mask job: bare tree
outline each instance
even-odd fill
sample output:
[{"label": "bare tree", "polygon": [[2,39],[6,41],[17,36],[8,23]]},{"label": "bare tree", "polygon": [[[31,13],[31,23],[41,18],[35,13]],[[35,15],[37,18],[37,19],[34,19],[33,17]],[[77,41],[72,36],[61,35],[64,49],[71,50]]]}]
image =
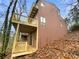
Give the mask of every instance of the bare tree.
[{"label": "bare tree", "polygon": [[[69,31],[72,31],[72,30],[78,29],[79,26],[79,0],[76,0],[76,1],[70,4],[69,4],[69,6],[72,6],[73,8],[70,9],[69,13],[68,13],[68,17],[66,18],[66,22],[67,22],[68,26],[67,25]],[[68,4],[67,5],[68,5]]]},{"label": "bare tree", "polygon": [[[3,42],[2,51],[2,55],[1,59],[3,59],[6,52],[7,47],[9,40],[10,33],[11,27],[11,23],[13,15],[13,14],[15,11],[16,5],[18,0],[11,0],[10,5],[8,6],[5,19],[4,24],[3,37]],[[13,8],[11,14],[10,21],[9,18],[10,9],[12,5],[12,4],[13,4]],[[8,23],[9,20],[9,25]],[[14,4],[12,3],[14,2]]]},{"label": "bare tree", "polygon": [[[3,43],[2,50],[2,54],[6,53],[5,52],[5,45],[7,44],[5,44],[7,32],[8,22],[8,18],[11,5],[12,7],[13,1],[13,0],[9,3],[11,4],[8,6],[5,19],[4,24],[3,37]],[[3,57],[1,58],[3,59]]]},{"label": "bare tree", "polygon": [[16,5],[18,1],[19,0],[15,0],[14,5],[12,10],[11,15],[9,22],[9,25],[7,30],[7,34],[6,43],[5,42],[6,46],[5,44],[5,50],[6,50],[9,40],[11,27],[12,23],[12,18],[15,11]]}]

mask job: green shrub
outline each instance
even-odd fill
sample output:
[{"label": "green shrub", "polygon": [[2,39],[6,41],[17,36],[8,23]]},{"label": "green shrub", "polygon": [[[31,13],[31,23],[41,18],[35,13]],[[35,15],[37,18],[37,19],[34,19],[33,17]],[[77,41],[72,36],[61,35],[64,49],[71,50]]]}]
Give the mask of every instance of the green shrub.
[{"label": "green shrub", "polygon": [[79,30],[79,22],[75,22],[71,27],[71,30]]}]

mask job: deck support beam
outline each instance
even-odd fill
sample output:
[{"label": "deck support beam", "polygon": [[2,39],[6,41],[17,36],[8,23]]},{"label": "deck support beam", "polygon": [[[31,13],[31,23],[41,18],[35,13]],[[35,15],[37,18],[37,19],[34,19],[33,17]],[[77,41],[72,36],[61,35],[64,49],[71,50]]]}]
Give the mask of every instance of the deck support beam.
[{"label": "deck support beam", "polygon": [[[17,36],[19,31],[19,23],[17,26],[16,33],[15,33],[13,45],[12,49],[12,55],[15,49],[15,46],[17,41],[15,40],[17,40]],[[11,59],[13,59],[13,57],[11,54]]]}]

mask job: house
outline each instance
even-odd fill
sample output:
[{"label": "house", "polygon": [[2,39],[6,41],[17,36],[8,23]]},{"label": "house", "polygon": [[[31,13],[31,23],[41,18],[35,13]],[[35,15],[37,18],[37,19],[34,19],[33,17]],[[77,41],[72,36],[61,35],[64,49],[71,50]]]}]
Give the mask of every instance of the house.
[{"label": "house", "polygon": [[11,58],[18,56],[29,54],[30,54],[37,51],[38,49],[44,47],[46,44],[51,43],[54,41],[52,40],[57,40],[63,38],[66,33],[67,33],[67,29],[64,21],[60,15],[59,13],[59,9],[53,4],[46,2],[42,0],[40,0],[40,2],[39,0],[37,4],[36,2],[34,6],[33,4],[33,6],[28,17],[29,18],[24,19],[26,20],[24,21],[15,20],[15,18],[13,18],[12,22],[16,32],[15,33],[13,45],[12,54]]},{"label": "house", "polygon": [[38,20],[39,28],[38,34],[39,38],[38,36],[39,43],[39,47],[44,47],[49,41],[49,43],[53,41],[53,40],[57,40],[63,38],[64,36],[67,32],[66,24],[65,24],[64,20],[60,15],[60,10],[56,7],[57,6],[53,4],[48,2],[45,2],[41,0],[40,2],[39,0],[39,4],[38,2],[37,6],[39,9],[39,10],[35,18]]}]

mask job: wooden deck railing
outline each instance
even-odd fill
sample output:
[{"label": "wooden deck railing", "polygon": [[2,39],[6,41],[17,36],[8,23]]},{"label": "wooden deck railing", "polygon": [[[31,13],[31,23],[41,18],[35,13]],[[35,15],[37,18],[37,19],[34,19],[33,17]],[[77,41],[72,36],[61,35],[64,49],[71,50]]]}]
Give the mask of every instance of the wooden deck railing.
[{"label": "wooden deck railing", "polygon": [[28,25],[37,27],[38,23],[38,20],[34,19],[33,18],[31,22],[28,22],[29,19],[27,17],[26,19],[20,20],[14,20],[13,18],[12,22],[17,23]]},{"label": "wooden deck railing", "polygon": [[17,53],[22,52],[26,52],[27,48],[27,42],[16,42],[15,48],[14,49],[14,53],[16,53],[19,52]]}]

